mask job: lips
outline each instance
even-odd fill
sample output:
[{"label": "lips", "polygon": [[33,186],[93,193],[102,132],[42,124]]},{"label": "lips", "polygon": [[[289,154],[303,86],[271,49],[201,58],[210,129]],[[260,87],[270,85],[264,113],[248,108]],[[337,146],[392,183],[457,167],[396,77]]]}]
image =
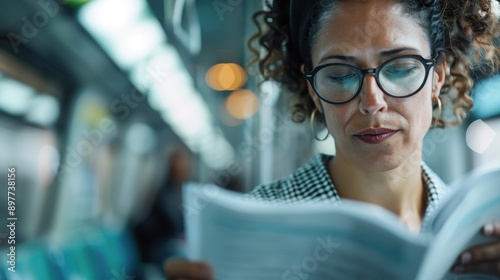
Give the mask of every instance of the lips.
[{"label": "lips", "polygon": [[370,144],[378,144],[384,142],[398,132],[397,130],[388,129],[384,128],[380,128],[376,129],[367,129],[357,133],[354,136],[364,142]]}]

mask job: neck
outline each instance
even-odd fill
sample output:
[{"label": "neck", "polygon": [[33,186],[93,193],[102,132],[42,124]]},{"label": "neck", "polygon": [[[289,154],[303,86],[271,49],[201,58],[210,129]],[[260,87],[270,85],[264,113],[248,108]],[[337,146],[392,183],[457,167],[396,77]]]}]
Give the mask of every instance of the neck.
[{"label": "neck", "polygon": [[420,162],[421,158],[420,153],[413,156],[408,159],[401,165],[394,169],[380,172],[376,172],[365,169],[356,164],[340,153],[338,153],[330,162],[328,167],[329,171],[340,197],[374,204],[378,205],[394,213],[413,230],[417,231],[420,227],[421,221],[424,216],[426,195],[422,178]]}]

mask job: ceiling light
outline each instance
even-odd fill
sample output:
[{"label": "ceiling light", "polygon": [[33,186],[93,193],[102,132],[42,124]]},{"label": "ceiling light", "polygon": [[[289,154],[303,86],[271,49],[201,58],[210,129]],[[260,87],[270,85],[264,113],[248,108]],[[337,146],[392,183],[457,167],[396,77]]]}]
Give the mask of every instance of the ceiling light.
[{"label": "ceiling light", "polygon": [[30,100],[35,93],[34,89],[24,84],[12,79],[2,79],[0,82],[0,109],[4,111],[13,115],[22,115],[26,113],[29,108]]},{"label": "ceiling light", "polygon": [[26,115],[26,120],[44,126],[50,126],[56,122],[59,116],[59,103],[57,99],[53,96],[45,94],[37,94],[31,99],[30,104],[30,108]]}]

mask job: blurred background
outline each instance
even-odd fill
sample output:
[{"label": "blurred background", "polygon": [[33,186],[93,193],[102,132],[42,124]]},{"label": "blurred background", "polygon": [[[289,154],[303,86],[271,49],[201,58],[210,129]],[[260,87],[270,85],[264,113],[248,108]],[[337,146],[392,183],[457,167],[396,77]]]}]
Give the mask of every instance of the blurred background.
[{"label": "blurred background", "polygon": [[[262,1],[220,0],[0,0],[0,182],[2,187],[0,191],[0,279],[164,279],[161,262],[172,254],[182,254],[183,230],[180,202],[181,185],[187,181],[208,182],[239,192],[248,192],[255,186],[287,175],[318,152],[334,154],[332,138],[322,142],[314,140],[308,122],[300,125],[292,122],[286,100],[275,83],[261,83],[246,66],[251,56],[246,46],[248,38],[256,31],[250,16],[263,5]],[[431,131],[425,138],[424,160],[448,183],[475,168],[498,161],[500,152],[500,76],[483,77],[473,68],[476,81],[474,91],[475,109],[462,126]],[[15,248],[16,274],[8,271],[12,232],[8,227],[8,170],[15,167]]]}]

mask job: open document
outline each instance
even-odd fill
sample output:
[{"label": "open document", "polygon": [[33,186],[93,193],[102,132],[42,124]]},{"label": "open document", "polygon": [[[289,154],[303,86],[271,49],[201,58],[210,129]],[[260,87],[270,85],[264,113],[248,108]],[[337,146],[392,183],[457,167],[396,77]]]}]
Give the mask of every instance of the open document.
[{"label": "open document", "polygon": [[431,221],[429,231],[418,235],[410,232],[395,215],[375,205],[346,200],[337,206],[325,203],[287,205],[253,201],[240,194],[234,193],[212,185],[192,184],[185,185],[183,206],[185,213],[187,237],[187,254],[190,259],[205,261],[213,267],[216,279],[281,279],[285,280],[322,279],[478,279],[496,279],[488,276],[472,275],[459,277],[448,272],[461,251],[475,244],[493,241],[480,235],[480,228],[487,222],[500,219],[500,167],[471,174],[453,186],[453,190]]}]

